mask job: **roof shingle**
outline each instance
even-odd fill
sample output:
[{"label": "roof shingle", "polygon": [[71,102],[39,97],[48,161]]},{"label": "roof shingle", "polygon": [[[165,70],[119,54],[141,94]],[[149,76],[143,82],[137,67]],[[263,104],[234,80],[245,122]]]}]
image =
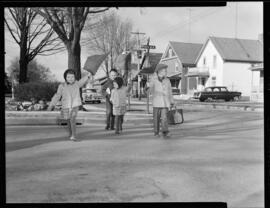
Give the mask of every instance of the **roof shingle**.
[{"label": "roof shingle", "polygon": [[263,62],[263,47],[262,43],[258,40],[239,39],[229,38],[213,37],[209,37],[209,38],[213,43],[222,57],[225,61],[229,61],[248,62]]},{"label": "roof shingle", "polygon": [[196,62],[196,59],[199,54],[201,49],[203,46],[203,44],[192,43],[188,43],[171,41],[169,42],[176,54],[184,66],[194,66]]}]

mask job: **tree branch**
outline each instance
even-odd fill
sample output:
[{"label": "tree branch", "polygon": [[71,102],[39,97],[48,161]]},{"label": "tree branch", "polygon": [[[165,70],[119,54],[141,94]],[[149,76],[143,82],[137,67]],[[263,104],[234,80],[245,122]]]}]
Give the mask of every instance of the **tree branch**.
[{"label": "tree branch", "polygon": [[4,19],[4,20],[7,26],[9,31],[13,38],[16,42],[19,46],[20,45],[20,41],[18,40],[17,39],[13,33],[12,30],[7,22],[5,18]]}]

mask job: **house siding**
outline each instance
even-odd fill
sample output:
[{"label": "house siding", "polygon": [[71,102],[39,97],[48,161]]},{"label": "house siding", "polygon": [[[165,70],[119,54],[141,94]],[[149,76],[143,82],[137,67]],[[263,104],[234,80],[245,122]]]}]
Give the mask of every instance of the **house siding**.
[{"label": "house siding", "polygon": [[159,62],[167,65],[168,65],[168,67],[167,72],[168,76],[172,74],[175,74],[176,73],[175,68],[176,61],[178,64],[179,68],[179,72],[182,72],[182,67],[183,69],[181,61],[178,61],[180,60],[176,57],[174,58],[167,59],[163,59]]},{"label": "house siding", "polygon": [[[177,73],[177,70],[176,72],[175,70],[175,64],[178,63],[179,70],[178,72],[179,72],[183,72],[183,67],[181,61],[177,58],[179,57],[174,57],[176,58],[163,59],[159,62],[167,65],[168,65],[167,74],[169,76],[173,74]],[[182,85],[184,84],[181,84],[186,82],[182,80],[180,80],[180,82],[177,87],[178,88],[180,89],[181,93],[182,93],[183,88],[185,88],[187,87]],[[179,75],[181,78],[182,79],[182,75]],[[185,80],[186,79],[185,77],[184,77]],[[172,83],[172,80],[171,81]]]},{"label": "house siding", "polygon": [[242,96],[249,96],[251,95],[252,77],[252,71],[248,69],[252,65],[248,63],[239,63],[225,62],[224,65],[223,84],[223,85],[227,86],[229,90],[238,91],[242,92]]},{"label": "house siding", "polygon": [[[223,85],[223,66],[224,62],[221,56],[215,47],[211,40],[209,40],[206,45],[203,52],[202,53],[199,58],[196,65],[199,68],[204,67],[208,67],[209,71],[209,75],[210,75],[208,79],[206,79],[205,86],[205,87],[212,86],[213,86],[212,78],[215,77],[216,77],[216,84],[214,85]],[[214,61],[214,56],[216,56],[216,66],[214,69],[213,63],[214,65],[213,59]],[[206,65],[204,65],[204,58],[206,58]]]}]

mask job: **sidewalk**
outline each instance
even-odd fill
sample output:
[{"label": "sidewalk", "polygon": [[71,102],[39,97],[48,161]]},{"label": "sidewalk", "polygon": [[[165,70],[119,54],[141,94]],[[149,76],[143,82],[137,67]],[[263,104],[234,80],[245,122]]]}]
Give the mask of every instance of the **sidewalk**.
[{"label": "sidewalk", "polygon": [[[218,100],[209,102],[201,102],[197,100],[193,99],[185,99],[181,98],[178,96],[174,96],[174,98],[178,107],[183,107],[204,109],[214,109],[231,110],[235,110],[254,111],[263,112],[264,108],[264,104],[262,103],[246,101],[242,101],[226,102]],[[142,98],[141,100],[138,100],[138,98],[132,98],[131,100],[131,104],[142,105],[146,105],[146,98]],[[149,102],[149,103],[150,107],[152,104],[151,98]]]}]

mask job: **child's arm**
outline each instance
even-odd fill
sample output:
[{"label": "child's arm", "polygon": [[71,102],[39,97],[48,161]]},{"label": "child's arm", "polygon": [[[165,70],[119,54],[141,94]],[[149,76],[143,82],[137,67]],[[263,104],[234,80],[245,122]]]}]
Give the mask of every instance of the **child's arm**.
[{"label": "child's arm", "polygon": [[174,104],[174,99],[172,94],[172,90],[171,83],[168,79],[169,93],[169,99],[171,103],[171,106],[175,105]]},{"label": "child's arm", "polygon": [[80,88],[86,84],[86,83],[90,78],[91,76],[92,78],[92,75],[89,71],[88,75],[85,76],[81,78],[78,82],[78,84]]},{"label": "child's arm", "polygon": [[47,109],[49,111],[51,111],[53,106],[55,106],[55,105],[60,99],[62,95],[63,87],[63,86],[64,85],[60,84],[57,91],[54,95]]}]

